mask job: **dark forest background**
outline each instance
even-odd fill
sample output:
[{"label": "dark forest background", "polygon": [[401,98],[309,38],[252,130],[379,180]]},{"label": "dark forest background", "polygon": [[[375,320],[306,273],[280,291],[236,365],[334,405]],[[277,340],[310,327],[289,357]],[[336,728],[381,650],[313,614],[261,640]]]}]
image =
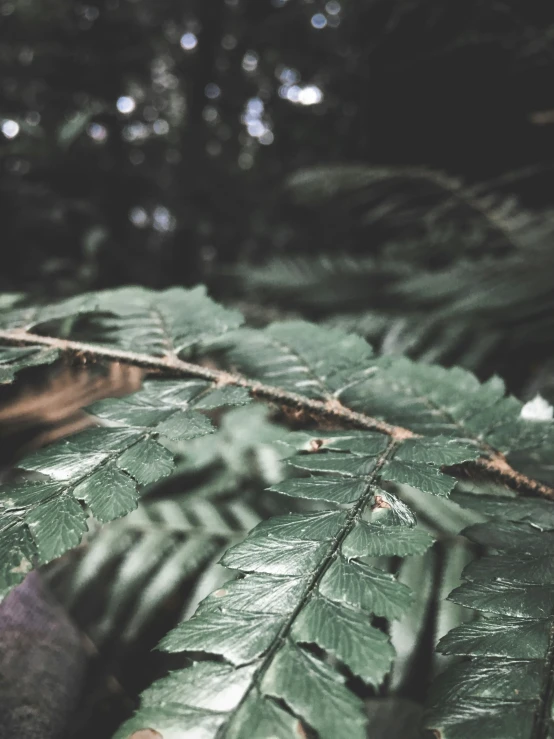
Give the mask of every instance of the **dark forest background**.
[{"label": "dark forest background", "polygon": [[467,184],[492,180],[509,172],[525,170],[509,187],[530,208],[550,205],[554,148],[554,11],[548,2],[394,0],[105,0],[90,4],[65,0],[0,0],[0,114],[3,132],[0,136],[0,217],[4,260],[0,288],[62,294],[131,282],[155,286],[209,280],[225,265],[242,260],[261,260],[271,254],[352,250],[369,254],[378,250],[384,233],[361,225],[355,210],[296,204],[285,184],[292,173],[313,165],[425,166],[460,178]]}]

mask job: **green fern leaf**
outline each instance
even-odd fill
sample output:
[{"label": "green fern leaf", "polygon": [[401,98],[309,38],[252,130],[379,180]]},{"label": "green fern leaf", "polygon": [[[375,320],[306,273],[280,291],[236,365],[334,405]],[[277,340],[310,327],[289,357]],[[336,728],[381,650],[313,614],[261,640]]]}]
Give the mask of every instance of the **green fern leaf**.
[{"label": "green fern leaf", "polygon": [[243,329],[233,335],[234,341],[228,346],[227,353],[230,362],[251,378],[295,392],[300,392],[306,397],[320,399],[333,397],[334,393],[356,377],[359,372],[363,375],[371,371],[372,349],[362,338],[299,321],[273,324],[263,331]]},{"label": "green fern leaf", "polygon": [[122,349],[158,356],[177,355],[196,346],[201,342],[221,336],[227,331],[237,328],[243,320],[240,314],[217,305],[207,296],[204,286],[189,290],[174,288],[159,292],[136,287],[131,287],[98,294],[96,312],[106,313],[106,317],[102,323],[103,335],[111,344]]},{"label": "green fern leaf", "polygon": [[[136,507],[141,487],[170,474],[174,467],[173,455],[164,445],[163,440],[186,440],[213,432],[212,424],[202,412],[212,408],[246,403],[249,399],[246,389],[234,387],[217,388],[214,383],[198,380],[145,382],[142,389],[131,397],[98,402],[86,410],[102,425],[49,446],[22,459],[17,466],[26,473],[2,489],[0,503],[4,516],[2,529],[4,538],[16,546],[11,556],[2,561],[0,592],[5,592],[21,579],[32,563],[45,564],[78,544],[87,528],[86,514],[82,504],[99,521],[108,521],[126,514]],[[127,345],[143,340],[140,350],[161,354],[166,351],[173,355],[237,326],[241,317],[212,303],[203,289],[165,291],[157,301],[152,291],[130,288],[71,299],[51,308],[18,310],[3,315],[4,325],[15,327],[14,333],[62,318],[96,312],[104,319],[109,310],[114,317],[105,328],[112,344]],[[59,354],[58,347],[3,348],[6,366],[3,375],[9,379],[21,368],[53,361]],[[154,302],[157,311],[149,324],[141,310],[154,310]],[[161,325],[158,320],[160,310],[165,317]]]},{"label": "green fern leaf", "polygon": [[[432,544],[432,537],[403,523],[393,526],[368,522],[361,516],[364,511],[369,515],[378,490],[379,470],[394,451],[381,435],[343,433],[328,438],[329,446],[314,454],[301,453],[290,460],[293,468],[308,468],[324,486],[343,476],[360,494],[350,509],[334,508],[325,511],[279,517],[260,523],[243,542],[226,551],[222,563],[247,575],[224,586],[202,603],[193,618],[178,627],[165,638],[160,647],[168,651],[200,651],[220,656],[237,668],[253,664],[251,683],[245,686],[236,710],[231,709],[218,725],[226,736],[241,736],[238,726],[255,725],[272,714],[275,699],[282,700],[306,725],[316,729],[321,737],[363,736],[365,723],[361,702],[346,689],[344,678],[306,649],[306,644],[315,644],[369,684],[377,687],[390,668],[394,653],[387,636],[371,625],[372,617],[398,618],[410,608],[411,592],[390,574],[364,561],[368,556],[422,552]],[[166,731],[177,716],[164,717],[155,726]],[[199,676],[210,662],[200,662],[194,668]],[[378,535],[370,540],[367,533],[377,530]],[[198,708],[186,696],[186,706]],[[268,736],[280,729],[268,726]],[[130,729],[131,723],[122,729],[121,736]],[[363,456],[364,446],[373,456]],[[306,443],[306,434],[301,434],[301,444]],[[219,704],[219,698],[214,698],[213,709]],[[280,491],[284,482],[273,487]],[[398,547],[394,531],[398,529]]]},{"label": "green fern leaf", "polygon": [[[174,468],[173,454],[161,443],[164,438],[185,440],[210,433],[214,430],[208,419],[196,410],[196,403],[209,404],[211,384],[196,381],[180,383],[170,381],[146,382],[143,389],[126,398],[99,402],[88,409],[99,421],[111,425],[91,429],[35,452],[19,462],[19,467],[28,473],[37,472],[46,478],[42,483],[28,477],[4,487],[2,499],[5,516],[28,526],[36,546],[39,563],[46,563],[77,544],[87,527],[85,511],[78,501],[82,501],[93,516],[100,521],[108,521],[126,514],[135,508],[140,494],[138,486],[151,483],[171,473]],[[34,561],[32,546],[21,552],[21,557]],[[245,394],[235,394],[234,401],[245,402]],[[8,588],[12,578],[0,585]]]},{"label": "green fern leaf", "polygon": [[[437,496],[447,496],[456,483],[447,466],[474,462],[516,485],[545,492],[546,487],[513,471],[504,455],[551,445],[552,425],[520,419],[521,404],[506,395],[497,377],[482,385],[469,372],[415,364],[403,358],[375,359],[362,339],[301,322],[282,323],[261,331],[235,330],[241,319],[210,302],[202,290],[172,290],[157,294],[135,288],[88,296],[80,315],[87,314],[97,333],[86,343],[76,339],[66,324],[63,339],[26,333],[19,328],[0,331],[1,339],[136,363],[178,376],[173,380],[153,379],[130,398],[98,402],[89,410],[103,425],[33,454],[19,463],[28,476],[3,489],[0,546],[11,547],[3,583],[7,589],[35,557],[44,562],[78,543],[87,522],[81,500],[95,517],[107,520],[132,509],[143,485],[169,472],[172,445],[210,432],[211,425],[202,411],[245,402],[254,395],[296,412],[299,420],[345,431],[302,432],[290,442],[301,450],[289,462],[300,476],[274,484],[273,491],[317,502],[317,510],[271,519],[256,526],[245,540],[228,549],[221,561],[240,575],[203,601],[194,617],[166,638],[165,649],[206,653],[206,658],[155,683],[145,694],[141,710],[118,734],[123,737],[136,727],[170,731],[180,725],[207,737],[244,737],[244,727],[263,727],[267,735],[281,735],[292,726],[314,729],[324,739],[365,736],[364,705],[350,688],[348,676],[359,676],[370,685],[380,684],[390,666],[392,647],[377,629],[378,619],[399,620],[413,606],[413,593],[389,571],[389,558],[423,553],[433,540],[417,528],[415,514],[391,490],[391,482]],[[553,588],[550,584],[475,579],[457,592],[456,601],[513,618],[534,619],[552,606]],[[206,348],[223,354],[224,370],[185,360],[179,354],[200,355]],[[169,577],[188,565],[177,553]],[[510,536],[498,530],[499,547]],[[229,628],[231,615],[239,631]],[[522,600],[531,587],[532,598]]]},{"label": "green fern leaf", "polygon": [[42,325],[69,319],[74,320],[80,316],[97,311],[99,306],[98,293],[89,293],[63,300],[53,304],[45,305],[34,305],[21,307],[17,306],[11,309],[0,313],[0,326],[7,329],[18,329],[28,331],[35,329]]},{"label": "green fern leaf", "polygon": [[469,565],[464,572],[465,583],[452,592],[450,598],[455,602],[478,611],[481,618],[454,629],[440,641],[438,648],[441,653],[471,658],[448,667],[436,683],[430,697],[427,725],[446,739],[464,739],[477,730],[494,739],[532,739],[549,736],[554,728],[552,717],[553,697],[550,688],[553,668],[554,582],[551,562],[554,549],[554,535],[550,508],[544,501],[528,499],[491,500],[477,495],[468,494],[456,497],[460,503],[491,514],[489,522],[471,527],[464,532],[469,539],[487,547],[491,553]]}]

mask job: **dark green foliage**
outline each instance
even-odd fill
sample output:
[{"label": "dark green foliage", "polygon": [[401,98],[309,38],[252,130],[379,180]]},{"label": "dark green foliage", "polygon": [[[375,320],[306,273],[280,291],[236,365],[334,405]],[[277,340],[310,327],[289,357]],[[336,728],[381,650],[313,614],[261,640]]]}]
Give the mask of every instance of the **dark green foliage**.
[{"label": "dark green foliage", "polygon": [[[361,165],[328,166],[302,170],[289,179],[288,188],[310,222],[316,222],[322,210],[337,209],[344,218],[338,218],[336,228],[359,229],[361,240],[371,242],[371,251],[345,250],[345,235],[340,231],[335,235],[341,249],[332,244],[315,254],[273,255],[262,263],[238,265],[232,271],[238,294],[258,303],[296,312],[365,336],[385,354],[407,353],[424,361],[463,365],[476,372],[504,370],[504,362],[520,362],[523,349],[528,363],[548,357],[554,302],[550,273],[554,270],[551,245],[554,223],[552,211],[529,212],[512,196],[498,194],[502,181],[465,186],[454,178],[423,168],[381,168]],[[523,171],[504,178],[512,187],[531,173]]]},{"label": "dark green foliage", "polygon": [[[221,563],[238,574],[202,601],[195,614],[163,638],[163,651],[192,654],[193,664],[156,682],[144,694],[140,710],[116,735],[122,737],[147,726],[165,733],[185,730],[207,737],[287,736],[287,732],[314,729],[322,739],[365,737],[366,715],[354,678],[377,690],[392,667],[395,651],[381,625],[384,621],[419,634],[430,590],[402,559],[425,556],[441,526],[432,501],[447,498],[456,484],[455,470],[476,464],[518,486],[522,483],[503,455],[529,455],[552,448],[552,423],[531,419],[496,377],[483,384],[467,371],[415,363],[405,358],[376,358],[361,338],[298,321],[274,324],[266,329],[237,329],[241,317],[211,302],[201,289],[154,292],[135,288],[84,296],[37,312],[26,309],[4,314],[1,338],[7,345],[23,341],[31,347],[55,346],[64,354],[117,358],[174,375],[171,379],[151,377],[138,392],[125,398],[102,401],[87,409],[99,425],[22,458],[16,478],[4,486],[0,536],[5,591],[37,562],[48,562],[78,544],[87,527],[87,515],[101,522],[130,513],[147,487],[174,472],[174,455],[186,453],[187,444],[205,444],[188,453],[210,459],[210,445],[199,438],[212,432],[220,409],[260,397],[293,414],[304,428],[283,439],[297,453],[288,460],[291,475],[272,484],[273,492],[299,501],[297,511],[263,520],[222,555]],[[513,618],[538,619],[549,607],[549,557],[544,555],[537,511],[525,503],[516,520],[525,517],[533,522],[472,528],[470,541],[503,551],[491,564],[475,563],[468,571],[469,582],[454,597],[458,603]],[[143,597],[164,597],[163,580],[174,584],[189,573],[203,568],[234,529],[185,534],[186,522],[199,516],[194,499],[184,501],[174,519],[181,546],[164,541],[171,550],[169,571],[145,586]],[[145,520],[152,537],[142,537],[136,545],[163,554],[152,518],[155,501],[123,521]],[[139,574],[131,553],[120,571],[116,601],[137,586]],[[225,515],[225,505],[208,494],[209,521]],[[477,703],[493,728],[497,711],[494,703]],[[543,688],[528,684],[521,700],[541,697]],[[459,688],[468,700],[476,697],[462,675]],[[23,332],[45,330],[48,324],[63,339]],[[530,491],[549,491],[539,482],[525,481]],[[457,723],[455,711],[440,721],[446,725]],[[415,512],[423,510],[428,523],[418,525]],[[507,568],[514,582],[497,578]],[[223,362],[223,369],[213,369],[213,356]],[[457,681],[448,693],[456,696]],[[233,428],[231,415],[224,428]]]},{"label": "dark green foliage", "polygon": [[470,540],[488,548],[487,555],[470,564],[464,572],[465,582],[450,595],[453,601],[478,612],[477,619],[455,629],[440,641],[438,648],[441,653],[471,658],[454,663],[438,680],[431,695],[427,725],[438,730],[444,739],[463,739],[479,731],[494,739],[517,737],[548,737],[553,730],[551,681],[553,668],[552,619],[554,591],[552,573],[552,530],[549,507],[542,502],[516,499],[507,502],[495,500],[495,509],[474,494],[457,498],[461,503],[491,515],[490,521],[472,527],[464,532]]}]

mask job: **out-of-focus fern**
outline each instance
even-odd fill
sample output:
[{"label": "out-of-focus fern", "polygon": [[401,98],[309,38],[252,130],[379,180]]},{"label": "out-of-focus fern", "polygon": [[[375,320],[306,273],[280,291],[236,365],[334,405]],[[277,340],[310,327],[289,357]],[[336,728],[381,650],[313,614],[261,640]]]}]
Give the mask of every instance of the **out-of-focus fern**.
[{"label": "out-of-focus fern", "polygon": [[[284,499],[306,501],[312,508],[272,517],[257,524],[243,541],[228,548],[221,560],[236,576],[202,601],[195,615],[164,637],[162,649],[191,655],[191,664],[154,683],[143,695],[140,711],[120,729],[119,737],[147,727],[171,735],[206,737],[285,737],[314,730],[322,739],[365,738],[366,720],[363,697],[382,686],[395,658],[389,635],[390,624],[415,614],[410,633],[419,633],[426,597],[419,603],[404,580],[424,590],[417,567],[410,573],[405,558],[425,556],[434,539],[435,502],[449,497],[459,476],[475,471],[522,492],[554,498],[553,489],[512,466],[512,459],[532,460],[553,450],[554,434],[543,408],[523,408],[496,377],[482,385],[467,371],[415,363],[404,357],[375,357],[363,338],[301,321],[276,323],[263,330],[237,328],[241,317],[211,302],[202,290],[153,292],[133,288],[88,296],[46,309],[46,325],[36,309],[3,314],[0,341],[6,344],[57,348],[64,356],[125,361],[148,369],[153,375],[138,392],[123,399],[101,401],[88,409],[99,425],[20,460],[18,474],[1,490],[0,536],[3,588],[7,591],[33,564],[51,561],[81,541],[89,514],[104,522],[130,512],[152,483],[173,473],[179,449],[188,440],[212,434],[224,408],[257,400],[267,402],[297,429],[289,440],[298,452],[288,460],[293,475],[271,486]],[[532,711],[551,700],[547,684],[538,689]],[[550,640],[542,657],[552,672]],[[404,490],[417,490],[420,499],[408,502]],[[506,589],[500,584],[494,597],[502,598]]]},{"label": "out-of-focus fern", "polygon": [[[329,223],[329,238],[341,239],[341,253],[332,250],[314,255],[275,256],[263,265],[240,266],[233,271],[242,291],[259,303],[296,309],[306,316],[362,334],[386,353],[408,353],[423,360],[461,364],[477,371],[496,354],[498,362],[525,346],[532,360],[533,352],[542,352],[553,328],[554,298],[550,276],[554,268],[551,244],[554,228],[554,215],[549,212],[534,214],[526,212],[513,197],[499,195],[492,185],[499,187],[504,181],[468,186],[434,171],[414,168],[374,168],[360,165],[336,166],[304,170],[294,175],[287,184],[294,199],[303,207],[315,208],[326,219],[326,212],[339,213],[340,235]],[[344,222],[349,223],[350,235],[344,234]],[[369,245],[360,256],[359,244]],[[518,177],[504,178],[509,186]]]}]

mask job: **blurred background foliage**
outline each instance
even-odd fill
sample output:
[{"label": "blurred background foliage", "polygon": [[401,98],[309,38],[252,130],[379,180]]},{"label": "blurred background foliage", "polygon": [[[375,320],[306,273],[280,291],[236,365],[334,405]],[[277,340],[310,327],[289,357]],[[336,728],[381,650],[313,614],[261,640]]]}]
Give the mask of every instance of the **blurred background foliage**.
[{"label": "blurred background foliage", "polygon": [[[532,208],[548,206],[553,154],[554,88],[554,10],[543,2],[456,0],[449,2],[398,0],[106,0],[90,3],[63,0],[1,0],[0,5],[0,140],[2,241],[12,263],[0,278],[3,289],[67,293],[128,282],[158,286],[207,280],[224,265],[277,253],[379,252],[392,224],[398,226],[393,207],[372,226],[364,216],[357,186],[330,188],[323,204],[291,197],[290,175],[312,166],[428,167],[457,177],[468,184],[496,179],[509,172],[525,170],[495,190],[515,192]],[[415,185],[419,200],[404,218],[404,231],[411,231],[418,210],[427,208],[434,188],[421,180]],[[377,187],[378,195],[400,196],[415,184],[401,173]]]}]

